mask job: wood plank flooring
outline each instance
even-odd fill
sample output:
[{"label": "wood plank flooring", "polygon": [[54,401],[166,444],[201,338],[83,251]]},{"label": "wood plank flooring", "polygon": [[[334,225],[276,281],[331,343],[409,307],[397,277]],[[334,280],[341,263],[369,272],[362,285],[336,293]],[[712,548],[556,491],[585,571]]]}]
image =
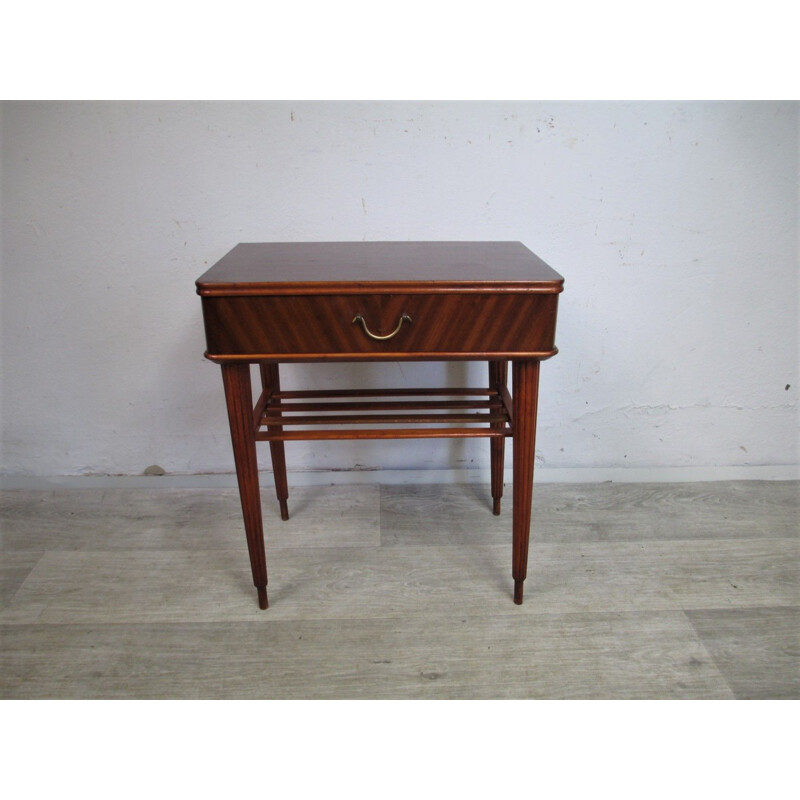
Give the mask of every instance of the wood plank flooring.
[{"label": "wood plank flooring", "polygon": [[290,487],[290,521],[281,522],[273,492],[263,491],[271,608],[257,610],[236,490],[91,490],[0,492],[0,698],[800,698],[800,555],[798,482],[752,482],[683,484],[536,485],[525,605],[512,603],[510,493],[502,517],[492,516],[488,485]]}]

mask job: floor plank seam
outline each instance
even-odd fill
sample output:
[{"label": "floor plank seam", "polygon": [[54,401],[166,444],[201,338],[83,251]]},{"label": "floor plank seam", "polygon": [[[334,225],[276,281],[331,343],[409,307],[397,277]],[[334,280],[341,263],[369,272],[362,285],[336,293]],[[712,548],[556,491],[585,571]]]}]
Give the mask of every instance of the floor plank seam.
[{"label": "floor plank seam", "polygon": [[683,614],[685,620],[696,637],[698,642],[704,651],[709,662],[714,668],[723,682],[730,692],[732,698],[736,700],[740,699],[722,667],[714,657],[707,645],[701,633],[697,628],[685,608]]}]

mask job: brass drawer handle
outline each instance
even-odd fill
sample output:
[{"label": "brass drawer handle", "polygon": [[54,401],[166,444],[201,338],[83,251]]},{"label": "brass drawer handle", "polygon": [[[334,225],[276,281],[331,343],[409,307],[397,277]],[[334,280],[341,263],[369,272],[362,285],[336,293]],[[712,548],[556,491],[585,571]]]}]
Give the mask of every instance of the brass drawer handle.
[{"label": "brass drawer handle", "polygon": [[352,321],[353,323],[360,322],[366,334],[374,340],[381,341],[389,340],[398,334],[404,321],[408,322],[410,324],[412,323],[412,319],[409,315],[404,313],[401,317],[395,329],[390,333],[386,335],[379,335],[375,334],[370,331],[364,318],[361,314],[357,314]]}]

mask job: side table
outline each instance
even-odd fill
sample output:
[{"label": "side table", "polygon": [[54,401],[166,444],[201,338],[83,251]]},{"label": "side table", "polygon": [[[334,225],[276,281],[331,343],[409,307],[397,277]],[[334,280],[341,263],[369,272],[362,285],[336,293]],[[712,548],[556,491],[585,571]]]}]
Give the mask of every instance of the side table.
[{"label": "side table", "polygon": [[[555,337],[558,298],[564,279],[519,242],[239,243],[195,282],[202,304],[208,359],[221,365],[238,483],[252,571],[260,608],[268,608],[266,562],[255,442],[268,440],[282,519],[288,519],[288,493],[284,441],[302,440],[485,437],[490,439],[493,512],[499,515],[503,490],[504,441],[509,436],[513,443],[513,535],[512,568],[514,602],[521,605],[527,566],[540,362],[556,354]],[[466,387],[281,391],[279,368],[280,363],[336,361],[479,360],[489,362],[486,386]],[[262,391],[254,404],[249,365],[259,364]],[[512,362],[512,392],[508,392],[508,362]]]}]

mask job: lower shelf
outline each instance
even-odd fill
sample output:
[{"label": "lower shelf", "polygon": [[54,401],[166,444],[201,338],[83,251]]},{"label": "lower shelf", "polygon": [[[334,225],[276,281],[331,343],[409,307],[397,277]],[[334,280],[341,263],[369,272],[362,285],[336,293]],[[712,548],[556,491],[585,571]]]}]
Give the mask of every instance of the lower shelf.
[{"label": "lower shelf", "polygon": [[431,389],[326,390],[276,392],[270,395],[262,394],[254,413],[255,439],[264,441],[315,440],[504,437],[513,435],[511,402],[506,388],[486,388]]}]

